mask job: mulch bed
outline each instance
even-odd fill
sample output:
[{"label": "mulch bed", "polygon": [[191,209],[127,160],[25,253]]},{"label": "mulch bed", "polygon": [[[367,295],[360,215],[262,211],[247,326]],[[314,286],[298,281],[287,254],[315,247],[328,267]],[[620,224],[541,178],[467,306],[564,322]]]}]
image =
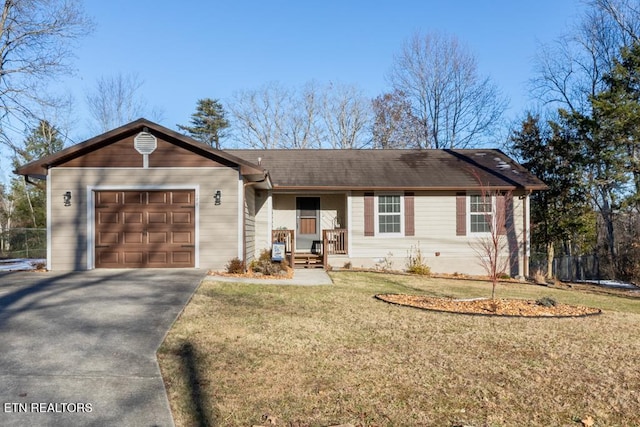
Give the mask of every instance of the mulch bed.
[{"label": "mulch bed", "polygon": [[394,294],[380,294],[375,296],[379,300],[390,303],[428,310],[462,314],[494,316],[519,317],[580,317],[601,314],[601,310],[596,308],[563,304],[557,303],[553,306],[547,306],[541,305],[531,300],[509,299],[455,299],[414,295]]}]

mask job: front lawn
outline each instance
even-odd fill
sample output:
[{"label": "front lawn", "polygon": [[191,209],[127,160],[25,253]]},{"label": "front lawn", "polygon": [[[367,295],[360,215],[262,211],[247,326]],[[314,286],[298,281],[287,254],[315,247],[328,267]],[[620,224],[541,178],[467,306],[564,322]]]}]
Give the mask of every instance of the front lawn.
[{"label": "front lawn", "polygon": [[349,423],[360,426],[516,426],[581,426],[580,420],[599,426],[640,426],[640,299],[512,283],[498,285],[496,296],[533,299],[549,296],[561,303],[600,307],[604,314],[585,318],[541,319],[484,317],[432,312],[387,304],[372,298],[377,293],[396,293],[462,297],[490,296],[491,283],[370,273],[333,272],[334,286],[306,287],[225,283],[209,278],[203,283],[167,337],[158,354],[176,426],[249,426],[257,424],[283,426],[325,426]]}]

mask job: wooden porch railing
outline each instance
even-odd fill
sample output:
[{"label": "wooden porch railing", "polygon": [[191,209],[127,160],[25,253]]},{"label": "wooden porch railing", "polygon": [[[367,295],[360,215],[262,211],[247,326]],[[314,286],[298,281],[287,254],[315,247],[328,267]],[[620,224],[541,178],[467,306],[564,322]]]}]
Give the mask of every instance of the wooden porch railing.
[{"label": "wooden porch railing", "polygon": [[289,264],[293,269],[295,258],[295,231],[293,230],[281,229],[283,230],[272,230],[272,243],[276,243],[276,242],[285,244],[285,253],[289,255]]},{"label": "wooden porch railing", "polygon": [[347,229],[327,229],[322,231],[323,243],[323,264],[326,268],[328,260],[328,255],[344,254],[348,253],[348,237]]}]

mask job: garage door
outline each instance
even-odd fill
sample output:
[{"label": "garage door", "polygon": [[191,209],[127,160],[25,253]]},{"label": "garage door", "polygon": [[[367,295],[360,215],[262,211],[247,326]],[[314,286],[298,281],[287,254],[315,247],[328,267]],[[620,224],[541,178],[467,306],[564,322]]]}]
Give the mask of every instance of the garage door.
[{"label": "garage door", "polygon": [[163,191],[98,191],[95,195],[95,268],[164,268],[195,267],[195,249],[195,193],[191,190]]}]

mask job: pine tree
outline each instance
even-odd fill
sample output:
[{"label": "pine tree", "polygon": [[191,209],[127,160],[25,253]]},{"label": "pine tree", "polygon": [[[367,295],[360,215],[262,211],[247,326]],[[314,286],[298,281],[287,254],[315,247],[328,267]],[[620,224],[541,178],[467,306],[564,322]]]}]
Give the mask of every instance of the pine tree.
[{"label": "pine tree", "polygon": [[226,117],[226,113],[221,103],[214,99],[207,98],[198,100],[196,110],[191,116],[191,126],[177,125],[179,129],[185,131],[193,138],[217,149],[221,148],[220,140],[225,136],[225,130],[231,125]]},{"label": "pine tree", "polygon": [[590,211],[582,178],[583,170],[583,160],[579,144],[568,130],[564,123],[550,122],[544,127],[540,122],[540,118],[529,114],[521,125],[521,129],[513,132],[510,137],[511,147],[522,164],[526,168],[548,185],[548,190],[531,194],[532,240],[534,244],[543,247],[547,254],[547,278],[552,276],[552,263],[555,253],[555,247],[561,244],[570,251],[577,237],[593,234],[589,228],[593,222],[590,218]]},{"label": "pine tree", "polygon": [[[42,228],[46,226],[46,195],[44,182],[35,185],[27,184],[22,178],[14,178],[11,182],[11,192],[9,197],[13,204],[11,222],[14,227],[25,227]],[[39,124],[31,130],[25,139],[22,147],[16,149],[13,163],[15,167],[54,153],[61,150],[64,146],[64,142],[58,130],[46,120],[40,120]]]}]

